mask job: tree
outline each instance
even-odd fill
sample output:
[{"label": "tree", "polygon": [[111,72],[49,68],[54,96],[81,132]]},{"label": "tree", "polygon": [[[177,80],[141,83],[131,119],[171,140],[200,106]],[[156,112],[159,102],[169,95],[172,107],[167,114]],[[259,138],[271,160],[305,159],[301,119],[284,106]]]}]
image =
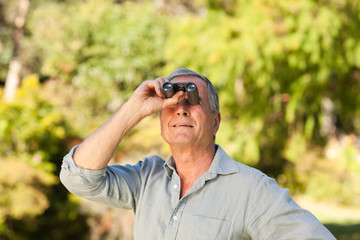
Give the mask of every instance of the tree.
[{"label": "tree", "polygon": [[[360,88],[360,54],[359,31],[355,30],[360,28],[360,2],[351,0],[341,1],[315,1],[311,0],[289,1],[246,0],[237,2],[231,13],[215,7],[206,14],[172,18],[165,52],[166,68],[170,69],[185,66],[204,73],[211,79],[219,90],[223,120],[217,139],[235,159],[257,167],[271,176],[278,178],[289,187],[297,188],[306,191],[311,185],[307,182],[313,172],[325,173],[326,177],[313,182],[326,184],[327,179],[339,177],[337,182],[344,182],[340,173],[336,173],[320,164],[322,160],[330,166],[333,160],[326,157],[326,148],[331,138],[339,138],[360,131],[360,98],[358,93]],[[339,155],[338,162],[342,162],[344,175],[355,176],[359,168],[352,167],[357,161],[353,150],[350,146],[352,156],[348,163]],[[348,201],[344,191],[340,201],[355,204],[360,199]],[[343,189],[340,184],[327,193],[337,196],[335,189]],[[345,182],[350,183],[357,179],[353,177]]]},{"label": "tree", "polygon": [[22,65],[19,57],[19,53],[24,35],[24,28],[26,20],[26,17],[28,13],[30,5],[30,0],[18,0],[18,11],[17,15],[14,20],[14,25],[15,27],[13,39],[13,51],[12,58],[9,65],[9,68],[5,84],[4,97],[5,101],[11,101],[15,98],[16,91],[19,86],[20,82],[20,73]]}]

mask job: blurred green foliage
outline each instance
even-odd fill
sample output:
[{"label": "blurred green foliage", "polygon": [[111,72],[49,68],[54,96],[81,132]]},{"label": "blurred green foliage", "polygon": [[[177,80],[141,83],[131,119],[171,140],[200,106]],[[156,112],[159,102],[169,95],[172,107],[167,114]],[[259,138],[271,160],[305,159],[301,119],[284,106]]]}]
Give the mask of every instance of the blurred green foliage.
[{"label": "blurred green foliage", "polygon": [[[100,1],[93,0],[73,1],[33,1],[27,21],[21,55],[24,79],[13,103],[0,102],[0,235],[14,239],[24,239],[28,236],[44,239],[42,231],[52,228],[51,239],[63,239],[80,235],[87,231],[85,220],[77,208],[78,203],[71,198],[57,180],[62,158],[70,147],[82,140],[117,110],[143,80],[166,75],[178,67],[188,67],[209,77],[219,91],[222,121],[217,140],[233,158],[262,170],[296,193],[302,193],[316,199],[351,205],[360,205],[360,147],[358,134],[360,130],[360,34],[360,0],[326,1],[301,0],[297,1],[265,0],[224,1],[199,0],[195,1],[173,0],[163,6],[157,6],[154,1]],[[119,148],[115,160],[158,152],[166,158],[169,151],[160,138],[158,120],[156,116],[146,119],[133,129]],[[0,82],[4,82],[11,55],[11,13],[10,0],[0,0]],[[67,227],[67,232],[53,226]]]},{"label": "blurred green foliage", "polygon": [[37,49],[38,57],[42,59],[40,68],[38,69],[43,76],[55,76],[64,80],[66,84],[71,85],[68,94],[76,94],[76,96],[66,96],[74,113],[72,121],[76,128],[82,128],[91,124],[91,119],[94,119],[93,126],[82,134],[87,135],[97,126],[109,116],[109,111],[114,112],[142,81],[146,79],[152,79],[161,74],[164,63],[163,56],[163,47],[167,30],[164,16],[155,12],[151,5],[128,2],[120,5],[108,0],[104,1],[100,4],[94,0],[92,1],[81,1],[70,4],[51,2],[43,5],[32,12],[28,26],[32,34],[27,43],[31,47]]},{"label": "blurred green foliage", "polygon": [[[219,90],[223,119],[218,140],[220,144],[225,145],[229,153],[237,159],[248,164],[255,165],[277,179],[281,175],[284,185],[328,200],[330,196],[343,196],[331,199],[343,198],[345,193],[336,190],[357,179],[352,177],[347,180],[336,179],[333,185],[327,181],[334,177],[332,172],[325,172],[326,177],[316,174],[309,168],[306,173],[297,171],[305,165],[316,165],[317,160],[324,159],[328,165],[333,163],[323,156],[324,152],[317,149],[325,147],[330,137],[359,132],[360,102],[358,92],[360,88],[359,65],[360,57],[359,53],[360,45],[355,39],[359,39],[359,32],[354,30],[360,27],[360,1],[272,1],[257,0],[253,1],[238,1],[236,9],[231,15],[221,10],[210,10],[206,16],[191,15],[172,19],[175,26],[171,28],[166,53],[167,71],[184,65],[202,72],[210,78]],[[360,189],[352,185],[349,194],[354,197],[344,202],[355,204],[359,201],[352,195]],[[352,157],[354,164],[359,164],[359,149],[354,141],[351,146],[357,151]],[[360,172],[348,166],[346,172],[353,176],[358,176]],[[345,155],[340,155],[336,161],[346,162]],[[328,183],[329,189],[318,189]],[[305,159],[305,154],[316,155]]]},{"label": "blurred green foliage", "polygon": [[65,138],[66,134],[65,124],[63,116],[61,112],[56,111],[56,107],[55,103],[49,101],[48,97],[41,87],[37,75],[31,75],[23,80],[22,87],[18,90],[16,100],[10,103],[2,103],[0,107],[0,113],[2,117],[0,121],[0,141],[1,143],[0,152],[5,155],[13,155],[26,153],[35,154],[39,154],[45,161],[49,160],[50,156],[59,151],[58,142]]},{"label": "blurred green foliage", "polygon": [[[47,186],[52,185],[56,182],[56,178],[52,175],[32,166],[26,162],[16,159],[7,158],[9,159],[2,159],[0,171],[0,190],[1,194],[0,199],[0,233],[4,233],[9,234],[9,229],[6,229],[4,225],[7,216],[11,216],[16,219],[19,219],[29,217],[33,217],[43,213],[50,205],[49,201],[44,192]],[[21,160],[25,158],[25,156],[21,156]]]},{"label": "blurred green foliage", "polygon": [[[0,108],[0,224],[0,233],[1,239],[51,239],[42,232],[48,231],[52,239],[63,239],[67,237],[76,237],[81,231],[86,230],[86,221],[80,221],[82,217],[77,212],[76,204],[65,201],[68,195],[66,190],[61,187],[57,177],[62,155],[66,148],[66,139],[71,135],[63,114],[58,108],[59,104],[50,94],[50,87],[46,90],[45,86],[40,84],[38,75],[31,75],[23,80],[22,85],[18,90],[16,99],[10,103],[1,101]],[[59,234],[59,226],[69,227],[70,231]],[[74,216],[79,216],[79,222],[74,224]]]}]

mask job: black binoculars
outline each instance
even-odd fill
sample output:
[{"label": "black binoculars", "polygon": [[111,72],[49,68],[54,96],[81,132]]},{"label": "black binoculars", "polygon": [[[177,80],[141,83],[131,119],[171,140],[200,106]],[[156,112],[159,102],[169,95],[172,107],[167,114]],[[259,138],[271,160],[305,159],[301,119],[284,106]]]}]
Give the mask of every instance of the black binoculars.
[{"label": "black binoculars", "polygon": [[166,99],[167,98],[171,98],[176,92],[181,91],[187,92],[187,93],[188,99],[187,97],[188,102],[192,105],[196,105],[199,104],[199,97],[197,88],[195,84],[191,82],[176,82],[178,83],[165,82],[163,85],[163,91]]}]

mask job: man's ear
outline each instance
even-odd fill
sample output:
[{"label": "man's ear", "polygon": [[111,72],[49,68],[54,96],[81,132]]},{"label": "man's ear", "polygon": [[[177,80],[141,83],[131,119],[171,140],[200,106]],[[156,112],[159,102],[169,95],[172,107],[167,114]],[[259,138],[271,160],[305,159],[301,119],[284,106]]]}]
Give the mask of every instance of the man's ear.
[{"label": "man's ear", "polygon": [[218,113],[214,114],[214,122],[213,135],[215,136],[217,132],[219,129],[220,124],[221,120],[221,115],[219,111]]}]

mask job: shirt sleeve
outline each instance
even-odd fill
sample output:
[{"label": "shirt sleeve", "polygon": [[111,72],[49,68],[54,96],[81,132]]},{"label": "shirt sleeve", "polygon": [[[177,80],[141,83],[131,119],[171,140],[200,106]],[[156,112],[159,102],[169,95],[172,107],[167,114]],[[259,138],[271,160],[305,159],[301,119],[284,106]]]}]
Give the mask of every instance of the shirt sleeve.
[{"label": "shirt sleeve", "polygon": [[129,165],[119,166],[121,165],[108,166],[99,170],[88,170],[75,165],[73,158],[74,152],[77,146],[75,146],[64,158],[61,168],[60,179],[63,185],[72,193],[80,197],[110,205],[116,207],[135,210],[139,196],[141,185],[140,169],[142,165],[142,161],[140,161],[135,165]]},{"label": "shirt sleeve", "polygon": [[261,175],[252,194],[251,203],[251,215],[249,224],[250,236],[254,239],[327,239],[335,239],[335,237],[319,222],[317,218],[308,211],[298,206],[294,200],[290,198],[288,189],[283,189],[278,186],[275,180],[264,175]]}]

